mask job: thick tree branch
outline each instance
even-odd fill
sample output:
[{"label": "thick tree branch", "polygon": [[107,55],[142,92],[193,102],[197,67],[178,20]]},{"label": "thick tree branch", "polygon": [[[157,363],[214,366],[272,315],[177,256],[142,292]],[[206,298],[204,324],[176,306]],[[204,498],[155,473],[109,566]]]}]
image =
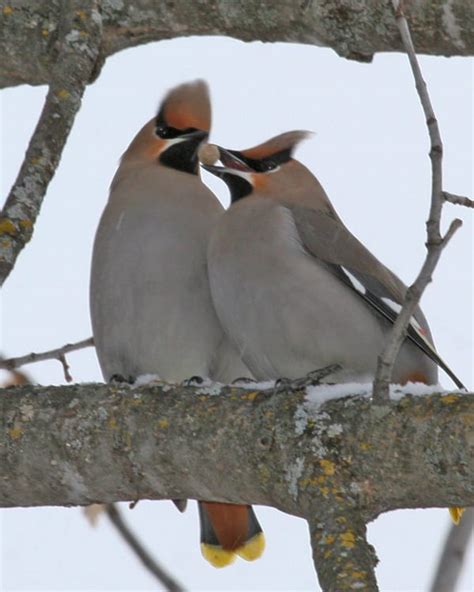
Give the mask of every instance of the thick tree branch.
[{"label": "thick tree branch", "polygon": [[[66,141],[81,103],[82,95],[96,65],[102,34],[102,22],[97,7],[97,0],[69,0],[62,3],[62,10],[57,16],[57,32],[59,48],[55,54],[55,62],[50,64],[49,90],[36,128],[30,141],[23,163],[0,216],[0,287],[8,276],[14,265],[18,255],[32,235],[36,219],[39,213],[46,190],[56,170]],[[3,20],[15,14],[16,6],[10,14],[7,7],[3,7]],[[22,53],[27,54],[26,48],[22,47]]]},{"label": "thick tree branch", "polygon": [[[375,407],[368,398],[354,397],[318,404],[326,386],[290,393],[252,390],[217,385],[188,387],[160,383],[137,388],[119,385],[79,385],[55,387],[22,386],[3,390],[0,400],[0,506],[79,505],[141,499],[183,499],[190,498],[239,503],[261,503],[307,519],[310,525],[315,557],[324,591],[364,581],[368,590],[376,590],[373,572],[375,556],[365,540],[365,524],[382,512],[402,508],[474,505],[474,476],[469,469],[474,452],[474,394],[451,394],[410,397]],[[334,585],[323,560],[333,544],[331,561]],[[350,563],[354,573],[349,577],[343,574]]]},{"label": "thick tree branch", "polygon": [[[470,420],[474,411],[474,395],[451,394],[409,397],[374,408],[368,398],[350,398],[326,403],[321,410],[301,391],[292,393],[250,390],[216,385],[197,387],[175,386],[164,383],[136,388],[119,385],[80,385],[53,387],[24,386],[5,389],[0,397],[2,428],[0,434],[1,466],[0,506],[73,505],[141,499],[200,499],[267,504],[301,516],[313,516],[316,507],[321,514],[340,502],[345,513],[348,502],[369,520],[384,511],[400,508],[474,505],[474,475],[468,471],[474,450],[474,431]],[[226,479],[221,478],[225,467]]]},{"label": "thick tree branch", "polygon": [[459,525],[450,524],[450,528],[437,568],[430,590],[430,592],[454,592],[456,589],[456,584],[461,573],[465,554],[474,528],[474,508],[467,508]]},{"label": "thick tree branch", "polygon": [[[101,49],[101,60],[123,49],[152,41],[192,35],[224,35],[248,41],[277,41],[306,43],[333,48],[338,54],[346,57],[367,61],[378,51],[400,51],[400,42],[388,2],[376,0],[277,0],[247,0],[243,2],[230,2],[226,0],[157,2],[153,0],[103,0],[101,4],[104,24],[104,36]],[[63,0],[2,0],[0,7],[0,53],[2,60],[0,67],[0,88],[24,83],[33,84],[50,84],[52,64],[56,63],[58,56],[57,43]],[[420,0],[406,5],[418,51],[434,55],[474,55],[473,7],[470,0]]]},{"label": "thick tree branch", "polygon": [[445,200],[443,191],[442,176],[442,161],[443,149],[440,131],[434,112],[426,85],[420,69],[407,20],[403,11],[403,4],[401,0],[392,0],[398,26],[404,47],[409,59],[419,97],[426,119],[431,145],[430,156],[432,167],[432,188],[429,218],[427,222],[427,254],[421,269],[414,283],[409,287],[400,313],[389,334],[383,350],[379,356],[374,383],[374,399],[378,402],[386,401],[389,396],[389,387],[396,358],[400,348],[405,338],[407,328],[424,291],[426,287],[432,280],[432,276],[442,252],[455,232],[463,223],[458,219],[453,220],[446,234],[443,238],[440,229],[442,208]]}]

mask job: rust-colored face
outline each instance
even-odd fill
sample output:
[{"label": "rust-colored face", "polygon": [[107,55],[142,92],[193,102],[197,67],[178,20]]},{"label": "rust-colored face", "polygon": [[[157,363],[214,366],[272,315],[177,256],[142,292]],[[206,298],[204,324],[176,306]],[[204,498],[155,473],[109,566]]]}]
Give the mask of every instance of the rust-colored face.
[{"label": "rust-colored face", "polygon": [[198,174],[198,165],[197,152],[200,144],[206,139],[209,132],[211,121],[211,108],[207,84],[203,80],[184,84],[173,89],[166,95],[159,108],[158,115],[146,124],[134,139],[124,155],[124,162],[150,162],[163,165],[181,171],[194,174]]}]

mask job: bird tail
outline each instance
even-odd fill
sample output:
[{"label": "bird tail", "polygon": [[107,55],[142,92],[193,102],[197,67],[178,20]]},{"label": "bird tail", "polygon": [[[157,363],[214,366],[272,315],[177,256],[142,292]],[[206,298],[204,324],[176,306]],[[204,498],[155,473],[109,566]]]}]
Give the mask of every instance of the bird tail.
[{"label": "bird tail", "polygon": [[265,538],[256,516],[251,506],[210,502],[198,502],[201,530],[201,552],[205,559],[215,567],[223,567],[232,563],[237,555],[248,561],[257,560],[262,554],[265,547]]},{"label": "bird tail", "polygon": [[450,515],[453,522],[457,525],[459,524],[463,513],[465,509],[460,507],[450,507],[449,510]]}]

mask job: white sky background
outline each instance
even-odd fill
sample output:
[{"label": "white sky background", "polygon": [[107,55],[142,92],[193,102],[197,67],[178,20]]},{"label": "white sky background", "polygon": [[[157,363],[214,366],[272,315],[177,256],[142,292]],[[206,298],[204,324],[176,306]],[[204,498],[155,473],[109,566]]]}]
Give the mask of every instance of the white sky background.
[{"label": "white sky background", "polygon": [[[212,141],[234,148],[245,148],[290,129],[310,129],[318,134],[299,149],[298,157],[316,173],[348,227],[408,284],[414,279],[424,256],[425,225],[430,195],[429,145],[424,119],[405,55],[378,55],[370,66],[341,59],[329,50],[300,45],[244,43],[222,38],[193,38],[156,43],[123,52],[108,60],[98,81],[87,91],[59,169],[49,189],[32,241],[25,249],[4,288],[2,302],[2,353],[13,356],[47,349],[90,336],[88,277],[93,238],[118,159],[138,129],[153,115],[164,92],[176,84],[201,76],[210,83],[214,109]],[[157,586],[104,519],[96,530],[91,529],[78,509],[3,510],[0,556],[0,590],[152,590]],[[197,513],[194,502],[183,516],[168,502],[141,502],[132,512],[122,506],[127,518],[152,552],[191,590],[315,590],[315,579],[305,522],[264,507],[256,509],[268,540],[264,558],[252,564],[240,560],[225,570],[212,569],[200,556]],[[470,210],[446,206],[444,228],[455,215],[465,221],[445,252],[422,304],[441,354],[469,387],[473,388],[473,229]],[[383,591],[426,591],[449,522],[447,510],[398,511],[381,517],[369,526],[369,538],[379,555],[378,578]],[[472,197],[472,106],[473,96],[472,59],[421,58],[421,62],[441,128],[445,149],[445,190]],[[6,195],[15,177],[44,99],[45,88],[21,87],[2,91],[2,194]],[[69,356],[73,378],[81,382],[102,380],[93,349]],[[56,361],[26,367],[41,384],[63,383],[62,369]],[[460,590],[473,589],[473,561],[464,571]],[[208,181],[226,205],[229,201],[225,186],[213,178]],[[451,386],[448,378],[442,377],[444,386]]]}]

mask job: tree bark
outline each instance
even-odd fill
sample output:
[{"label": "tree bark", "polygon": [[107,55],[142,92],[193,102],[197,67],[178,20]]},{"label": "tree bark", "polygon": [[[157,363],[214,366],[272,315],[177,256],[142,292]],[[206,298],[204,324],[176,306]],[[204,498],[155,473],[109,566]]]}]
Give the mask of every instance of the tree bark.
[{"label": "tree bark", "polygon": [[474,474],[468,470],[474,454],[474,393],[407,397],[375,407],[368,398],[352,397],[329,402],[319,407],[305,399],[305,391],[291,393],[240,389],[235,387],[186,387],[163,384],[138,387],[87,384],[55,387],[24,386],[5,389],[0,398],[2,429],[0,435],[0,506],[81,505],[140,499],[189,498],[270,505],[297,516],[331,513],[339,507],[346,515],[349,507],[366,521],[385,511],[404,508],[474,505]]},{"label": "tree bark", "polygon": [[[369,0],[214,0],[190,2],[186,0],[163,1],[149,0],[102,0],[101,5],[104,33],[100,56],[92,78],[98,75],[103,60],[118,51],[152,41],[192,35],[224,35],[247,41],[273,41],[305,43],[333,48],[340,56],[363,61],[370,61],[376,52],[400,51],[402,47],[389,1]],[[49,84],[53,67],[60,55],[58,41],[64,5],[63,0],[1,0],[0,5],[0,88],[26,83],[34,85]],[[409,20],[417,52],[445,56],[474,55],[474,6],[471,0],[420,0],[416,2],[405,2],[405,11]]]}]

